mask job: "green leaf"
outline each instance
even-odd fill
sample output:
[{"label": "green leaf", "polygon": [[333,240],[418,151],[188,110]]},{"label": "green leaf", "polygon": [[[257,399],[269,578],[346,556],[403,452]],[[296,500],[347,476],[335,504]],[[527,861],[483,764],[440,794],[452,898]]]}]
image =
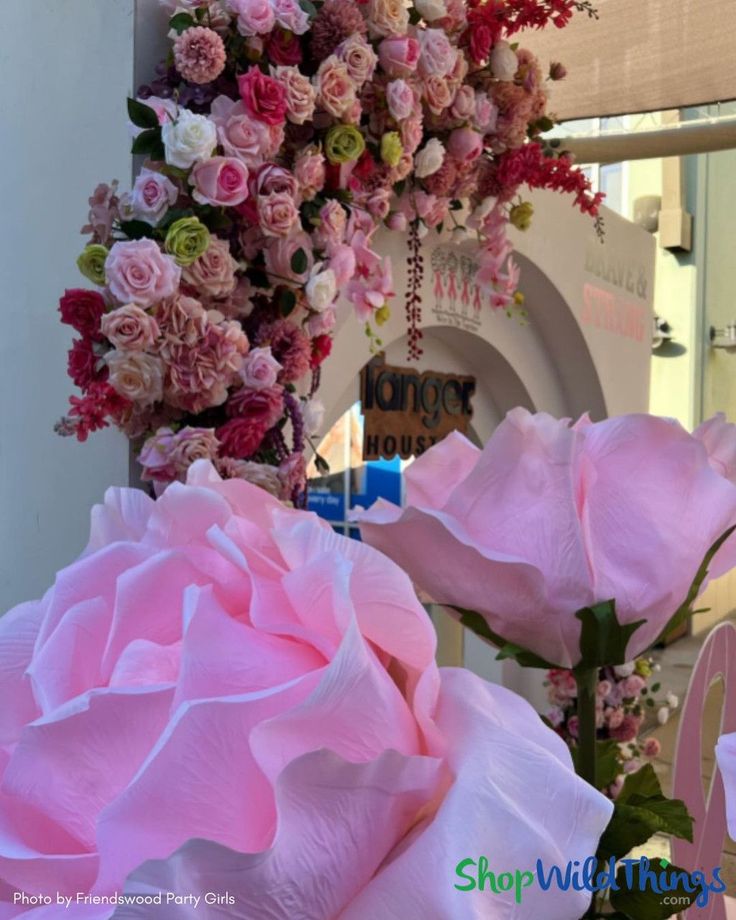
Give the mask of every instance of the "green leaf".
[{"label": "green leaf", "polygon": [[652,764],[646,764],[637,771],[627,775],[623,786],[617,798],[617,803],[625,803],[634,795],[647,797],[652,796],[661,796],[662,792],[661,785]]},{"label": "green leaf", "polygon": [[280,288],[277,295],[277,305],[283,317],[286,317],[292,312],[296,305],[296,295],[290,288]]},{"label": "green leaf", "polygon": [[646,621],[642,620],[626,625],[621,624],[617,621],[615,600],[610,600],[580,610],[575,615],[582,623],[580,642],[581,660],[576,669],[588,669],[619,665],[627,662],[626,651],[631,636]]},{"label": "green leaf", "polygon": [[301,247],[294,252],[291,258],[291,270],[296,274],[302,275],[308,269],[308,258],[306,252]]},{"label": "green leaf", "polygon": [[457,611],[461,624],[486,641],[500,649],[497,660],[512,659],[517,661],[521,666],[548,670],[558,666],[548,662],[531,652],[515,644],[508,642],[502,637],[492,631],[483,617],[476,612],[465,609],[446,605]]},{"label": "green leaf", "polygon": [[299,5],[302,10],[308,14],[310,20],[314,19],[317,15],[317,9],[315,5],[309,0],[299,0]]},{"label": "green leaf", "polygon": [[613,816],[601,838],[597,854],[600,859],[606,860],[613,856],[620,858],[626,855],[632,849],[645,843],[656,833],[664,833],[689,841],[693,839],[693,820],[688,813],[686,805],[681,800],[669,799],[662,795],[661,786],[652,765],[648,764],[635,773],[628,775],[615,803]]},{"label": "green leaf", "polygon": [[[698,893],[688,891],[682,883],[682,877],[690,877],[688,872],[671,864],[664,866],[658,861],[654,861],[649,871],[655,871],[658,879],[664,874],[668,890],[655,892],[648,883],[643,891],[639,891],[639,881],[642,867],[638,864],[632,867],[632,885],[627,885],[626,866],[622,866],[617,873],[616,880],[619,886],[619,891],[611,891],[610,898],[611,905],[631,920],[664,920],[684,910],[695,902]],[[664,903],[666,899],[676,903]],[[675,883],[679,877],[679,884]]]},{"label": "green leaf", "polygon": [[715,555],[728,538],[736,531],[736,524],[721,535],[706,554],[696,575],[685,599],[652,645],[656,645],[665,641],[669,635],[678,629],[692,614],[692,605],[697,597],[704,581],[707,576],[710,565]]},{"label": "green leaf", "polygon": [[132,98],[127,98],[127,108],[130,121],[136,126],[145,129],[155,129],[159,127],[159,122],[157,114],[152,108],[145,104]]},{"label": "green leaf", "polygon": [[139,220],[122,221],[120,227],[123,233],[131,240],[136,240],[153,237],[154,233],[154,229],[149,223]]},{"label": "green leaf", "polygon": [[189,13],[182,12],[175,15],[170,19],[169,24],[170,28],[175,30],[179,34],[196,25],[196,21]]},{"label": "green leaf", "polygon": [[134,139],[132,147],[132,153],[138,155],[147,155],[156,160],[163,160],[165,155],[164,147],[161,138],[161,132],[160,128],[145,130]]}]

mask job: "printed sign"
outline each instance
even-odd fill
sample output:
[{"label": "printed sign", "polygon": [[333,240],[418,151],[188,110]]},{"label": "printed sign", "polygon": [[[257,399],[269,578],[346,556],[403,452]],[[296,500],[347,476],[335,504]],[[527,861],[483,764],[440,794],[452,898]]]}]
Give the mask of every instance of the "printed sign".
[{"label": "printed sign", "polygon": [[414,369],[388,366],[380,356],[365,366],[361,373],[361,395],[364,426],[363,459],[370,460],[381,458],[390,459],[396,456],[406,459],[419,455],[453,431],[466,432],[472,416],[471,400],[477,384],[474,377],[428,371],[421,373]]}]

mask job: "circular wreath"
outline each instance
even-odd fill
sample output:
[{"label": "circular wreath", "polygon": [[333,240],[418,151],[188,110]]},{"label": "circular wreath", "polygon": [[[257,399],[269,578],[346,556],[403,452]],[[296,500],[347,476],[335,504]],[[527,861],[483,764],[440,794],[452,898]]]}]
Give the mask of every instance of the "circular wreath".
[{"label": "circular wreath", "polygon": [[304,444],[320,427],[319,367],[329,354],[338,303],[350,302],[375,352],[393,293],[391,259],[377,254],[371,241],[380,225],[409,233],[409,282],[406,301],[409,357],[420,357],[422,238],[430,229],[453,225],[458,237],[473,231],[479,239],[477,283],[490,295],[491,307],[513,311],[524,303],[505,227],[527,228],[533,208],[517,194],[522,184],[570,192],[581,209],[596,216],[601,197],[592,193],[585,175],[540,136],[553,126],[547,108],[550,83],[565,76],[562,64],[551,64],[546,78],[533,55],[509,40],[522,29],[565,25],[576,10],[596,15],[587,0],[365,0],[161,0],[170,12],[172,48],[152,82],[127,102],[135,153],[146,158],[130,193],[118,194],[117,183],[99,186],[90,201],[89,241],[77,265],[98,290],[67,290],[60,304],[61,318],[79,333],[69,354],[69,375],[82,392],[56,430],[85,440],[90,432],[112,423],[134,441],[145,478],[162,484],[185,477],[188,466],[202,456],[213,460],[222,475],[253,480],[281,498],[301,503],[305,494]]}]

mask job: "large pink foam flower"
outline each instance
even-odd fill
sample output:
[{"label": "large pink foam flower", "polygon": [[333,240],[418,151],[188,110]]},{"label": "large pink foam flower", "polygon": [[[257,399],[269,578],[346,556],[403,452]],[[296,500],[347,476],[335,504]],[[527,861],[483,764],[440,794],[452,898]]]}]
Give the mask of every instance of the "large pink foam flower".
[{"label": "large pink foam flower", "polygon": [[[202,917],[291,918],[437,918],[452,920],[515,911],[512,892],[496,895],[455,891],[454,868],[461,859],[487,853],[491,870],[532,867],[537,857],[558,863],[591,855],[610,814],[610,803],[574,775],[566,746],[518,696],[462,671],[436,669],[434,632],[405,575],[377,551],[337,535],[315,516],[285,508],[265,491],[241,480],[221,481],[207,460],[190,466],[189,485],[173,483],[156,503],[137,490],[111,490],[93,514],[92,538],[83,557],[60,573],[44,600],[20,606],[0,620],[0,737],[3,764],[0,807],[0,913],[13,917],[13,891],[58,895],[111,894],[146,860],[154,860],[135,877],[192,893],[217,890],[224,879],[237,902],[226,909],[200,906]],[[548,920],[576,920],[586,907],[580,892],[543,892],[536,886],[525,891],[525,909]],[[74,907],[71,916],[94,920],[111,916],[111,906]],[[192,915],[173,905],[155,910],[163,918]],[[51,906],[43,918],[69,917],[63,906]],[[139,915],[125,906],[119,916]]]},{"label": "large pink foam flower", "polygon": [[[675,422],[646,415],[629,415],[593,424],[586,420],[571,427],[570,422],[516,408],[504,419],[482,452],[460,435],[452,435],[417,460],[407,472],[407,509],[380,502],[360,517],[364,538],[396,560],[436,601],[480,612],[494,632],[559,666],[570,667],[580,662],[580,623],[574,613],[587,606],[615,599],[619,623],[645,621],[628,643],[629,660],[650,646],[682,603],[708,550],[736,520],[736,488],[712,469],[703,445]],[[711,572],[719,574],[734,565],[733,537],[716,555]]]},{"label": "large pink foam flower", "polygon": [[715,750],[718,766],[724,783],[726,799],[728,833],[732,840],[736,840],[736,733],[720,736]]}]

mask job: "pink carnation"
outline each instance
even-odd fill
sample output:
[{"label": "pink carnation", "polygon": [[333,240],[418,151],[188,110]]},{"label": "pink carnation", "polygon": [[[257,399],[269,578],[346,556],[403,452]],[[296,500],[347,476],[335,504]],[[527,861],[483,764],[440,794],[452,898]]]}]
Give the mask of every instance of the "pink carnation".
[{"label": "pink carnation", "polygon": [[226,50],[222,39],[218,33],[208,28],[198,26],[187,29],[178,36],[174,44],[174,57],[177,70],[186,80],[198,84],[207,84],[217,79],[226,67]]},{"label": "pink carnation", "polygon": [[311,350],[311,344],[309,338],[299,327],[289,320],[279,320],[273,323],[265,325],[260,329],[257,335],[257,341],[259,345],[270,345],[272,354],[282,368],[278,378],[280,383],[289,383],[298,380],[308,372],[310,366]]},{"label": "pink carnation", "polygon": [[246,459],[254,455],[260,446],[268,429],[261,421],[238,417],[230,420],[216,430],[216,434],[220,444],[220,451],[223,456],[238,459]]}]

